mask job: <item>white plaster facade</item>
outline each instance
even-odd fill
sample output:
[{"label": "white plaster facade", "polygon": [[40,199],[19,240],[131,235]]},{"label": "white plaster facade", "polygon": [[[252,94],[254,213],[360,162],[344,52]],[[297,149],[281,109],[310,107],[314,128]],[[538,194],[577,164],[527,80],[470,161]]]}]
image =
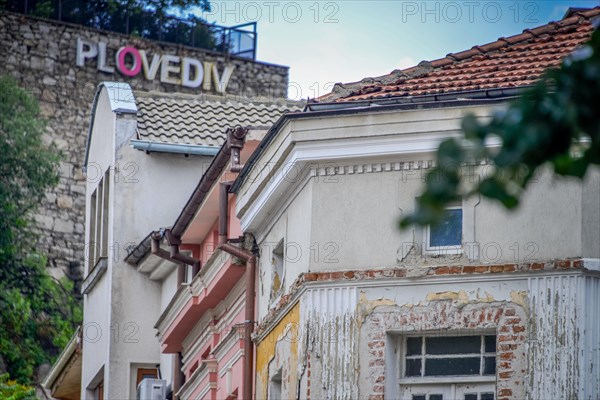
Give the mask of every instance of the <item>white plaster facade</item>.
[{"label": "white plaster facade", "polygon": [[[476,384],[494,393],[494,398],[597,398],[600,394],[600,326],[597,316],[600,293],[600,170],[590,170],[584,181],[554,178],[547,170],[531,184],[518,211],[511,213],[483,198],[469,198],[462,203],[462,248],[458,254],[440,255],[423,252],[423,230],[400,231],[397,224],[402,214],[411,212],[423,186],[423,178],[435,158],[434,151],[442,139],[459,134],[461,116],[471,112],[484,119],[504,104],[458,101],[421,107],[357,107],[338,112],[317,112],[283,120],[237,185],[237,209],[243,231],[253,233],[261,249],[257,288],[257,368],[256,398],[272,397],[281,391],[283,398],[410,398],[411,389],[448,386],[445,398],[459,398]],[[410,334],[457,335],[467,332],[497,335],[496,372],[493,376],[452,378],[410,379],[404,377],[397,341]],[[273,299],[270,291],[274,283],[271,253],[282,239],[285,244],[283,297]],[[488,164],[464,167],[476,180],[485,175]]]},{"label": "white plaster facade", "polygon": [[101,178],[107,171],[110,183],[107,222],[102,229],[106,230],[108,246],[104,271],[90,264],[90,245],[86,246],[84,317],[82,328],[83,355],[82,374],[82,398],[95,399],[98,394],[97,386],[102,382],[104,399],[135,398],[135,380],[137,368],[159,368],[164,377],[172,375],[170,357],[161,356],[159,343],[155,335],[154,324],[172,296],[175,289],[174,267],[167,265],[152,281],[123,261],[131,247],[136,245],[152,229],[172,222],[189,196],[198,177],[210,164],[212,157],[196,156],[185,157],[180,154],[146,153],[133,149],[128,143],[136,134],[136,107],[133,95],[128,85],[119,83],[106,83],[99,86],[94,108],[87,150],[86,238],[90,238],[91,220],[90,214],[92,194],[98,187]]}]

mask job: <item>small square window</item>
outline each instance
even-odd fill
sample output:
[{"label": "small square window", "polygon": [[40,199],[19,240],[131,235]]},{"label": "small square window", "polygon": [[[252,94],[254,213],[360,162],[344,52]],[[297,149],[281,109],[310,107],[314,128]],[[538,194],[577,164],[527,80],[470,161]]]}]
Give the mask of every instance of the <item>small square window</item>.
[{"label": "small square window", "polygon": [[404,351],[404,377],[424,377],[453,375],[470,376],[476,376],[495,375],[496,370],[495,347],[491,344],[496,342],[496,335],[466,335],[462,336],[428,336],[406,337]]},{"label": "small square window", "polygon": [[425,238],[427,251],[433,251],[460,250],[462,245],[463,225],[463,213],[461,207],[449,207],[445,212],[440,222],[436,225],[426,227]]}]

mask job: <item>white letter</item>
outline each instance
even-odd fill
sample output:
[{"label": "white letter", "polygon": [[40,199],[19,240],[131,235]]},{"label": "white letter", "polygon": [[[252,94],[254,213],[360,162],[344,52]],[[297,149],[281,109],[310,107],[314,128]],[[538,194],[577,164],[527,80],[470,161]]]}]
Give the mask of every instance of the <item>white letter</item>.
[{"label": "white letter", "polygon": [[213,63],[204,61],[204,72],[205,70],[204,76],[203,87],[202,87],[204,91],[210,91],[211,89],[211,79]]},{"label": "white letter", "polygon": [[167,55],[163,55],[162,60],[161,71],[161,75],[160,80],[164,83],[176,84],[180,84],[180,79],[174,78],[169,76],[170,72],[176,73],[180,73],[181,69],[180,66],[174,65],[170,65],[170,63],[179,64],[180,60],[179,56]]},{"label": "white letter", "polygon": [[[194,88],[199,87],[203,80],[204,76],[204,72],[202,64],[196,59],[186,57],[182,57],[182,85],[187,87]],[[191,73],[191,67],[195,67],[195,76],[193,80],[190,79]]]},{"label": "white letter", "polygon": [[222,76],[219,78],[218,70],[216,65],[212,65],[212,69],[213,80],[214,84],[216,93],[224,93],[225,91],[231,76],[236,66],[231,65],[227,65],[224,70]]},{"label": "white letter", "polygon": [[114,67],[110,67],[106,65],[106,43],[104,42],[99,42],[98,46],[99,50],[97,69],[100,71],[110,73],[114,73]]},{"label": "white letter", "polygon": [[77,38],[77,43],[76,66],[84,67],[85,63],[85,59],[89,58],[93,58],[97,56],[98,50],[97,45],[94,43],[81,38]]},{"label": "white letter", "polygon": [[142,61],[142,66],[144,73],[145,78],[148,80],[154,80],[156,76],[157,72],[163,58],[155,53],[152,57],[152,61],[149,66],[145,50],[139,50]]}]

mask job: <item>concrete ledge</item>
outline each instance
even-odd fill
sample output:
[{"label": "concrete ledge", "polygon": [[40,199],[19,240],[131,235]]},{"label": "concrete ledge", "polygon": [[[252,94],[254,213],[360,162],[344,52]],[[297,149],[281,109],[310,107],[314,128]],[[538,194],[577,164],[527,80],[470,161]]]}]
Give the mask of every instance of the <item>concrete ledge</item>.
[{"label": "concrete ledge", "polygon": [[82,288],[81,290],[82,294],[88,294],[97,283],[100,279],[102,275],[106,272],[108,265],[108,259],[105,257],[100,258],[92,270],[84,280],[82,284]]}]

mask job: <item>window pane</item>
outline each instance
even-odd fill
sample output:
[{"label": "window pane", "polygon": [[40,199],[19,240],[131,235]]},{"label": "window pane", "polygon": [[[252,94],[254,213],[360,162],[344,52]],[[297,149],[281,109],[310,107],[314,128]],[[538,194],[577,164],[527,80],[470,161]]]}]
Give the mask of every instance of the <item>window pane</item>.
[{"label": "window pane", "polygon": [[496,361],[495,357],[485,357],[484,360],[484,374],[489,375],[494,375],[496,371]]},{"label": "window pane", "polygon": [[407,359],[406,362],[405,376],[421,376],[421,359]]},{"label": "window pane", "polygon": [[462,209],[445,210],[445,214],[439,224],[430,227],[430,246],[434,247],[441,246],[454,246],[461,245],[462,239]]},{"label": "window pane", "polygon": [[481,396],[481,400],[494,400],[495,396],[494,397],[494,393],[482,393]]},{"label": "window pane", "polygon": [[480,375],[480,357],[467,357],[465,358],[450,358],[430,359],[426,359],[425,364],[425,376],[448,375]]},{"label": "window pane", "polygon": [[429,400],[443,400],[443,395],[441,394],[433,394],[429,395]]},{"label": "window pane", "polygon": [[420,355],[422,351],[422,338],[420,337],[411,337],[407,338],[407,351],[406,355],[408,356],[415,355]]},{"label": "window pane", "polygon": [[492,336],[485,336],[485,352],[488,353],[495,353],[496,351],[496,336],[494,335]]},{"label": "window pane", "polygon": [[412,395],[412,400],[426,400],[426,396],[424,395]]},{"label": "window pane", "polygon": [[481,336],[459,336],[455,337],[426,337],[426,354],[432,354],[436,355],[440,354],[456,354],[479,353],[481,352]]},{"label": "window pane", "polygon": [[465,394],[464,396],[464,400],[478,400],[478,397],[476,393],[474,394]]}]

